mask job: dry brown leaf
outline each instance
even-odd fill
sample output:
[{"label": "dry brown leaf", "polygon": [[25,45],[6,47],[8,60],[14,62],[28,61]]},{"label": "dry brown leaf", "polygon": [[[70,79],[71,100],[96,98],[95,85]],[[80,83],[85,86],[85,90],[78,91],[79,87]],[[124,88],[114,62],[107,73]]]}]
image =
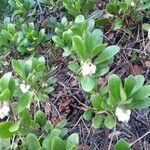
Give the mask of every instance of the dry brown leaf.
[{"label": "dry brown leaf", "polygon": [[134,64],[136,65],[131,65],[130,67],[131,69],[131,73],[134,75],[138,75],[142,73],[142,68],[138,65]]}]

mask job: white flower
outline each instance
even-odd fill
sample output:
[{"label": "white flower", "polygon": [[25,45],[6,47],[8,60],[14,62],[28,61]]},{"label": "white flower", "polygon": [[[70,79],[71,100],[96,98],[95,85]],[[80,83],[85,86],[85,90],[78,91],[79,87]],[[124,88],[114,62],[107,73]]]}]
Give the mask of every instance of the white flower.
[{"label": "white flower", "polygon": [[128,123],[129,119],[130,121],[131,110],[127,109],[124,109],[120,107],[117,107],[115,113],[115,114],[117,117],[119,121]]},{"label": "white flower", "polygon": [[135,4],[132,0],[131,5],[133,8],[135,5]]},{"label": "white flower", "polygon": [[90,75],[90,76],[94,74],[96,71],[96,66],[93,64],[92,64],[90,60],[88,60],[83,64],[81,72],[83,76],[87,76]]},{"label": "white flower", "polygon": [[148,30],[148,38],[150,41],[150,27]]},{"label": "white flower", "polygon": [[30,87],[30,85],[27,85],[23,82],[24,83],[20,84],[20,88],[23,93],[27,93],[25,92],[29,91]]},{"label": "white flower", "polygon": [[9,115],[10,109],[8,102],[0,102],[0,119],[4,119],[5,117]]}]

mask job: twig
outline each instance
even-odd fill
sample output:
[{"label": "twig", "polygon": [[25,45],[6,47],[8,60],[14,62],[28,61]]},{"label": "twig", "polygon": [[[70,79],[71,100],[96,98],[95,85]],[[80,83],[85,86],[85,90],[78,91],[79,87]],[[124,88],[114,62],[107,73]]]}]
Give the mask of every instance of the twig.
[{"label": "twig", "polygon": [[[109,143],[108,150],[111,150],[111,146],[113,141],[114,135],[115,134],[113,134]],[[116,127],[114,127],[113,133],[117,132],[116,131]]]},{"label": "twig", "polygon": [[51,102],[50,103],[53,107],[57,113],[60,119],[61,119],[61,116],[58,110],[55,105]]},{"label": "twig", "polygon": [[149,131],[139,138],[132,143],[131,142],[130,147],[132,146],[139,141],[149,134],[150,134],[150,129]]}]

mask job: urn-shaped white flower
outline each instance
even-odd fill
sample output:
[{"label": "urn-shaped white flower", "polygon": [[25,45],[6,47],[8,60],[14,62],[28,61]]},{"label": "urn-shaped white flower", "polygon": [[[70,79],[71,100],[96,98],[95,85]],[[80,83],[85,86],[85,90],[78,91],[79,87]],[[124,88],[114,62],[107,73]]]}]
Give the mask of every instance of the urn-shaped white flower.
[{"label": "urn-shaped white flower", "polygon": [[25,93],[29,91],[30,87],[30,85],[26,85],[24,81],[21,85],[20,83],[20,88],[23,93]]},{"label": "urn-shaped white flower", "polygon": [[83,76],[89,76],[93,75],[96,71],[96,66],[93,64],[92,64],[90,60],[87,60],[83,65],[81,69],[82,69],[81,72]]},{"label": "urn-shaped white flower", "polygon": [[117,117],[119,121],[128,123],[130,119],[131,111],[132,110],[121,108],[122,107],[117,107],[115,113],[115,114]]}]

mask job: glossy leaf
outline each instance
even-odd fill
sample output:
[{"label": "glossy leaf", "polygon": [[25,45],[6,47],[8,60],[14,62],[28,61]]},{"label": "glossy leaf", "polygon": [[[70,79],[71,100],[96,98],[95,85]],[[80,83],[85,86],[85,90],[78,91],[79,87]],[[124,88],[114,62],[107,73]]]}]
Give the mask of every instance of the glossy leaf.
[{"label": "glossy leaf", "polygon": [[105,126],[109,129],[111,129],[116,126],[116,122],[115,118],[111,115],[107,115],[107,116],[104,121]]},{"label": "glossy leaf", "polygon": [[17,104],[17,111],[20,113],[21,112],[26,108],[27,108],[30,103],[31,103],[32,99],[32,93],[31,92],[27,92],[23,94],[20,98],[20,99]]},{"label": "glossy leaf", "polygon": [[93,107],[98,109],[101,110],[102,109],[101,105],[103,101],[103,98],[99,95],[96,94],[92,95],[90,100],[92,104]]},{"label": "glossy leaf", "polygon": [[118,9],[117,5],[114,3],[108,3],[106,6],[106,11],[107,9],[108,13],[112,14],[117,15],[119,10]]},{"label": "glossy leaf", "polygon": [[103,122],[103,117],[102,117],[98,115],[96,115],[92,120],[92,126],[96,129],[100,128]]},{"label": "glossy leaf", "polygon": [[35,113],[34,117],[34,121],[39,124],[39,125],[43,127],[46,123],[46,119],[47,120],[45,115],[43,111],[39,110]]},{"label": "glossy leaf", "polygon": [[113,97],[115,101],[111,102],[113,103],[116,104],[114,103],[119,103],[117,102],[121,99],[120,94],[121,80],[117,75],[114,74],[110,76],[108,80],[109,88],[111,96]]},{"label": "glossy leaf", "polygon": [[124,139],[120,139],[116,144],[115,146],[115,150],[130,150],[130,146],[129,145]]},{"label": "glossy leaf", "polygon": [[57,36],[54,35],[52,38],[53,41],[60,46],[63,46],[64,44],[61,38]]},{"label": "glossy leaf", "polygon": [[7,89],[3,90],[3,91],[0,95],[0,101],[9,101],[10,99],[10,97],[11,93],[9,89]]},{"label": "glossy leaf", "polygon": [[133,76],[131,75],[129,76],[125,79],[125,83],[124,87],[126,95],[129,96],[132,91],[133,87],[135,86],[136,82]]},{"label": "glossy leaf", "polygon": [[77,72],[80,68],[79,64],[76,62],[69,62],[68,65],[68,67],[72,72],[77,73]]},{"label": "glossy leaf", "polygon": [[98,44],[102,44],[103,40],[103,33],[100,29],[96,29],[92,32],[93,42],[94,47],[100,45]]},{"label": "glossy leaf", "polygon": [[136,81],[135,86],[134,86],[132,91],[131,94],[132,95],[133,94],[143,86],[144,83],[144,79],[145,80],[143,75],[138,75],[134,77],[135,81]]},{"label": "glossy leaf", "polygon": [[76,133],[71,134],[67,139],[66,148],[66,150],[77,150],[77,146],[79,143],[79,135]]},{"label": "glossy leaf", "polygon": [[133,101],[135,101],[139,99],[140,100],[144,99],[150,96],[150,85],[146,85],[142,87],[131,96],[133,99]]},{"label": "glossy leaf", "polygon": [[110,59],[114,57],[113,56],[117,54],[119,52],[120,48],[118,46],[112,45],[114,46],[109,46],[102,51],[97,57],[94,62],[94,64],[98,64]]},{"label": "glossy leaf", "polygon": [[90,92],[94,89],[95,85],[95,80],[88,76],[84,76],[86,77],[82,77],[81,80],[81,86],[85,92]]},{"label": "glossy leaf", "polygon": [[17,132],[11,132],[10,133],[9,128],[15,124],[15,123],[11,121],[7,121],[5,122],[1,122],[0,125],[0,138],[8,138],[15,134]]},{"label": "glossy leaf", "polygon": [[128,108],[131,109],[137,109],[148,108],[150,105],[150,98],[146,98],[141,100],[139,99],[132,101],[128,104],[127,105]]},{"label": "glossy leaf", "polygon": [[84,111],[83,118],[87,121],[91,120],[92,116],[92,109],[88,109]]},{"label": "glossy leaf", "polygon": [[35,150],[33,149],[37,150],[41,148],[40,144],[38,140],[38,138],[33,134],[31,133],[27,135],[27,144],[29,148],[29,150]]},{"label": "glossy leaf", "polygon": [[53,141],[51,146],[51,150],[61,150],[59,149],[63,150],[66,150],[65,142],[59,137],[57,136],[53,138]]},{"label": "glossy leaf", "polygon": [[17,132],[18,131],[20,126],[20,122],[15,122],[9,129],[9,131],[13,133],[13,132]]},{"label": "glossy leaf", "polygon": [[23,60],[12,60],[12,67],[15,72],[24,80],[26,79],[25,66],[25,64]]},{"label": "glossy leaf", "polygon": [[86,60],[87,58],[86,49],[85,48],[85,44],[81,37],[79,36],[75,36],[72,38],[73,44],[73,48],[76,53],[82,60]]}]

